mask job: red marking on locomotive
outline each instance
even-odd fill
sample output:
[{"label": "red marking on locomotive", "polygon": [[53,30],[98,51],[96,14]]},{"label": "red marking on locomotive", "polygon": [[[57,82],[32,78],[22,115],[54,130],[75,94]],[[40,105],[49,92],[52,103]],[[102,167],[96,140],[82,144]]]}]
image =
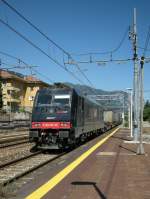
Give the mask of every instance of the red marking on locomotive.
[{"label": "red marking on locomotive", "polygon": [[72,126],[73,125],[69,122],[32,122],[32,128],[41,129],[70,129]]}]

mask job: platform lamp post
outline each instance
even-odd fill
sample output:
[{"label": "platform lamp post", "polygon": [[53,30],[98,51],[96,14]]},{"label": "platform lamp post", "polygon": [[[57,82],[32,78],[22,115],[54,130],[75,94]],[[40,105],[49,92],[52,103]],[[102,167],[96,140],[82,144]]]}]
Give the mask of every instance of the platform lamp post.
[{"label": "platform lamp post", "polygon": [[126,88],[126,91],[127,89],[130,93],[130,109],[129,113],[130,111],[129,116],[130,119],[129,120],[130,123],[129,126],[131,130],[130,137],[133,138],[133,108],[132,110],[133,104],[133,99],[132,88]]},{"label": "platform lamp post", "polygon": [[125,127],[125,96],[123,94],[123,111],[122,115],[123,121],[123,127]]}]

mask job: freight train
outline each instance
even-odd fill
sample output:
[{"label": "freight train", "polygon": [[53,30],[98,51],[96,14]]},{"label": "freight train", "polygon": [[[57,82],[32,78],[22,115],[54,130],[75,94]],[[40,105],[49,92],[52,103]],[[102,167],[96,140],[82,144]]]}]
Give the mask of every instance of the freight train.
[{"label": "freight train", "polygon": [[105,128],[108,130],[112,128],[117,125],[121,124],[122,122],[122,115],[120,111],[114,111],[116,110],[112,111],[108,110],[106,111],[105,109],[104,114],[104,118]]},{"label": "freight train", "polygon": [[35,148],[44,149],[64,149],[76,145],[77,143],[85,141],[88,137],[94,134],[98,135],[106,130],[107,128],[104,122],[104,110],[97,102],[90,99],[85,95],[83,95],[76,89],[68,87],[64,88],[44,88],[39,90],[36,95],[34,102],[32,113],[32,117],[31,126],[29,134],[29,139],[31,142],[35,142]]}]

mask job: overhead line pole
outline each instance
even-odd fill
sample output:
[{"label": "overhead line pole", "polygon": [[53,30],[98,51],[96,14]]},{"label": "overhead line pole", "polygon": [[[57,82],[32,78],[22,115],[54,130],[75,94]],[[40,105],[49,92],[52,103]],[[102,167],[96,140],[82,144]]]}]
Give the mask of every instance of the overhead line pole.
[{"label": "overhead line pole", "polygon": [[131,96],[130,103],[130,123],[131,135],[130,133],[132,139],[133,137],[133,94],[131,93],[133,93],[132,89],[130,95],[131,95],[130,98]]},{"label": "overhead line pole", "polygon": [[141,58],[140,65],[139,75],[140,87],[139,86],[140,92],[140,128],[139,143],[137,150],[137,154],[141,154],[139,155],[145,154],[143,143],[143,117],[144,101],[144,82],[143,84],[144,76],[144,68],[145,56],[148,46],[150,38],[150,27],[149,27],[146,40],[145,42],[145,46],[144,50],[143,55]]},{"label": "overhead line pole", "polygon": [[138,82],[139,78],[138,79],[139,75],[139,69],[138,62],[137,45],[137,35],[136,18],[136,8],[134,8],[133,25],[133,34],[132,36],[133,42],[134,58],[133,56],[134,64],[134,72],[133,89],[133,105],[134,103],[133,110],[134,114],[133,115],[133,131],[134,141],[138,141],[139,133],[139,80]]},{"label": "overhead line pole", "polygon": [[140,66],[141,64],[139,76],[140,84],[140,131],[139,140],[139,144],[137,150],[137,154],[141,155],[145,154],[143,143],[143,134],[142,136],[143,132],[143,110],[144,106],[143,102],[144,100],[143,91],[143,87],[144,71],[144,56],[141,57]]}]

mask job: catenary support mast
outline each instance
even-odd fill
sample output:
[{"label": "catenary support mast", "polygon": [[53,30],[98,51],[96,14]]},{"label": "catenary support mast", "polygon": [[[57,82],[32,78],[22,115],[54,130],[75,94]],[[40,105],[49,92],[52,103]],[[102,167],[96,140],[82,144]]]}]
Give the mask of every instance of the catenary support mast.
[{"label": "catenary support mast", "polygon": [[133,26],[133,32],[131,36],[132,36],[133,43],[134,57],[133,55],[134,65],[134,72],[133,89],[133,105],[134,103],[133,110],[133,132],[134,140],[137,141],[138,141],[139,135],[139,80],[138,82],[139,78],[139,69],[138,62],[137,45],[137,35],[136,18],[136,8],[134,8]]}]

